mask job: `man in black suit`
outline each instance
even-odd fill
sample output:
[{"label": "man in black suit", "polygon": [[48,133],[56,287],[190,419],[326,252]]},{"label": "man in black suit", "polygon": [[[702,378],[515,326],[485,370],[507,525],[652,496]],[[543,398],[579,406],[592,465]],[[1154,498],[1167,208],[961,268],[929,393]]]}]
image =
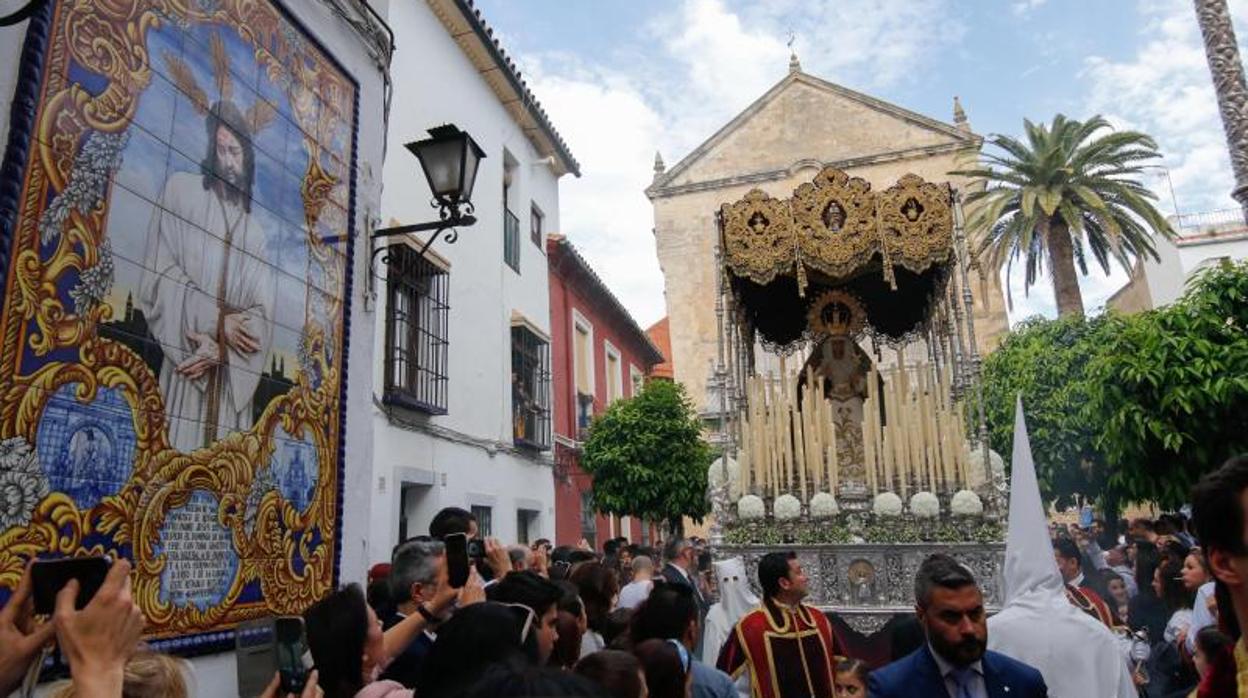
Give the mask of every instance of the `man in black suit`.
[{"label": "man in black suit", "polygon": [[393,553],[390,578],[391,598],[397,609],[395,613],[383,619],[383,630],[388,630],[410,615],[419,614],[425,618],[427,629],[414,639],[387,667],[381,678],[397,681],[408,688],[414,688],[424,659],[436,639],[434,628],[449,615],[448,609],[436,608],[432,603],[439,591],[449,586],[444,543],[422,537],[410,540],[398,546]]},{"label": "man in black suit", "polygon": [[697,580],[697,551],[688,539],[673,539],[664,546],[663,555],[665,563],[662,572],[662,577],[669,583],[691,587],[698,610],[698,645],[694,652],[695,656],[701,656],[702,631],[710,605],[701,592]]},{"label": "man in black suit", "polygon": [[1001,654],[987,650],[987,624],[982,594],[971,572],[947,555],[935,554],[926,559],[918,571],[915,583],[916,613],[926,635],[926,644],[909,655],[872,673],[869,679],[867,694],[873,698],[1047,698],[1047,688],[1041,674],[1034,668]]}]

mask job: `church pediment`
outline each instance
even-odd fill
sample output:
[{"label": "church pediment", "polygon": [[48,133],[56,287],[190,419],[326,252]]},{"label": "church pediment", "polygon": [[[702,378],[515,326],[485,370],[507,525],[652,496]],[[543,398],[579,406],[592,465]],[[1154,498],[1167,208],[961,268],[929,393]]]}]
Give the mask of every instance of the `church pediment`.
[{"label": "church pediment", "polygon": [[647,192],[651,197],[675,194],[694,188],[701,189],[782,178],[808,168],[815,172],[830,164],[844,169],[877,161],[906,158],[978,147],[982,139],[973,133],[800,72],[793,72],[671,169],[659,176]]}]

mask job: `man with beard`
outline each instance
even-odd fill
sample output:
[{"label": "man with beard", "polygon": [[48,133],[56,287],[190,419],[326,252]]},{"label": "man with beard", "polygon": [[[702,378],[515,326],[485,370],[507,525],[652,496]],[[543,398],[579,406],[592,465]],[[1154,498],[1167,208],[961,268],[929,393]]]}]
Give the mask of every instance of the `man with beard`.
[{"label": "man with beard", "polygon": [[773,552],[763,556],[758,565],[758,578],[764,594],[763,604],[745,614],[735,625],[719,653],[718,668],[738,681],[739,692],[744,692],[741,685],[747,677],[752,698],[821,698],[833,695],[836,647],[830,622],[820,610],[800,603],[808,595],[808,580],[794,552]]},{"label": "man with beard", "polygon": [[276,283],[268,260],[267,232],[252,211],[251,196],[255,174],[255,160],[247,116],[232,102],[223,98],[206,112],[207,152],[199,173],[178,172],[169,176],[150,223],[139,300],[151,332],[165,350],[159,380],[168,422],[168,441],[179,450],[188,451],[209,445],[230,432],[251,428],[254,395],[272,340],[272,315]]},{"label": "man with beard", "polygon": [[942,554],[934,554],[926,559],[917,573],[915,583],[916,613],[927,639],[926,645],[907,656],[870,674],[867,694],[873,698],[1043,698],[1047,696],[1047,688],[1041,675],[1036,669],[1001,654],[987,650],[987,627],[983,596],[972,574],[952,558]]}]

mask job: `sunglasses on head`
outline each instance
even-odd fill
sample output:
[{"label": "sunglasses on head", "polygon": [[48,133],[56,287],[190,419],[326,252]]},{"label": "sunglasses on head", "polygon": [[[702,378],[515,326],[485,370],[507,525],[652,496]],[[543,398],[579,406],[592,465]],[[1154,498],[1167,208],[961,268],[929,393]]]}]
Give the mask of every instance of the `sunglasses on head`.
[{"label": "sunglasses on head", "polygon": [[689,674],[691,658],[687,649],[683,644],[676,640],[672,639],[665,640],[676,649],[680,658],[683,674]]},{"label": "sunglasses on head", "polygon": [[522,645],[526,642],[531,631],[536,622],[536,615],[531,608],[525,605],[517,603],[503,603],[502,605],[512,609],[516,609],[524,612],[525,621],[520,636],[520,644]]}]

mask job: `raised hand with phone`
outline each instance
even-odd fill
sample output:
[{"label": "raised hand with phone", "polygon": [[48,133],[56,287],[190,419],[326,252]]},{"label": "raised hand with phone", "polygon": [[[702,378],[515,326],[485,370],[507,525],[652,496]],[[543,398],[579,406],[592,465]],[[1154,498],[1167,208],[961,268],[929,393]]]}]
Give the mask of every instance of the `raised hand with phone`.
[{"label": "raised hand with phone", "polygon": [[41,651],[53,638],[56,629],[51,621],[37,622],[34,617],[32,598],[32,580],[31,565],[28,563],[18,584],[8,602],[0,612],[0,695],[7,695],[17,689],[29,667],[39,656]]},{"label": "raised hand with phone", "polygon": [[84,698],[122,695],[124,665],[135,652],[145,624],[144,615],[133,601],[129,577],[132,565],[122,558],[112,563],[97,593],[80,610],[78,605],[80,586],[78,579],[71,579],[57,592],[53,616],[58,644],[69,664],[77,696]]}]

